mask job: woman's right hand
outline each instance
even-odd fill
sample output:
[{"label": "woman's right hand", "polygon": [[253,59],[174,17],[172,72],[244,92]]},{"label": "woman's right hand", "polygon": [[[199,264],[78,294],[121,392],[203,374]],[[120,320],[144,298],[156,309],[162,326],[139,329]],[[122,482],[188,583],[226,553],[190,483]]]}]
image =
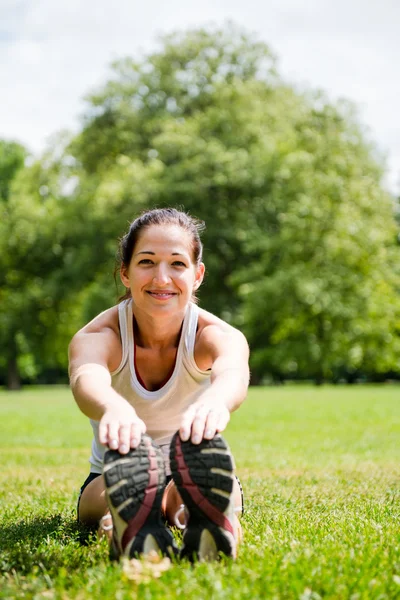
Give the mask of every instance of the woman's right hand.
[{"label": "woman's right hand", "polygon": [[118,450],[122,454],[127,454],[131,448],[134,449],[139,445],[141,436],[146,430],[146,425],[137,415],[134,409],[128,402],[124,401],[123,403],[117,404],[113,404],[106,409],[100,421],[99,428],[99,438],[101,443],[114,450]]}]

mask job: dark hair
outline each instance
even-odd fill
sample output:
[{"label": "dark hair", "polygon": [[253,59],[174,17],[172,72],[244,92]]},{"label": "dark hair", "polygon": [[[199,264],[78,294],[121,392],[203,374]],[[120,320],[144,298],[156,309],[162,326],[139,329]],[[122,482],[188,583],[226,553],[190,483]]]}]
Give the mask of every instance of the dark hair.
[{"label": "dark hair", "polygon": [[[128,231],[120,240],[117,259],[118,261],[118,270],[123,266],[129,266],[134,250],[140,235],[146,229],[153,225],[176,225],[180,227],[190,235],[192,244],[193,261],[197,266],[202,262],[203,246],[200,237],[200,233],[205,227],[204,222],[195,218],[184,212],[173,208],[157,208],[144,212],[131,223]],[[130,289],[126,293],[119,301],[130,297]]]}]

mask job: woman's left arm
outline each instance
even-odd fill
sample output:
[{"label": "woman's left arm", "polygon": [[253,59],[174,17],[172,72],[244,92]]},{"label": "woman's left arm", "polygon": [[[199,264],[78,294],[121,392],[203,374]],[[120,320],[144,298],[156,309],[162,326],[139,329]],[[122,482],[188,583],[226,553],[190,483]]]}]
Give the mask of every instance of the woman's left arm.
[{"label": "woman's left arm", "polygon": [[183,442],[190,438],[194,444],[200,443],[203,438],[212,439],[216,433],[223,431],[226,427],[230,419],[230,413],[237,409],[246,398],[249,382],[249,349],[246,339],[242,333],[232,327],[222,328],[218,325],[211,324],[205,327],[201,333],[199,344],[211,358],[212,363],[211,372],[211,385],[194,404],[189,407],[182,417],[180,429],[180,436]]}]

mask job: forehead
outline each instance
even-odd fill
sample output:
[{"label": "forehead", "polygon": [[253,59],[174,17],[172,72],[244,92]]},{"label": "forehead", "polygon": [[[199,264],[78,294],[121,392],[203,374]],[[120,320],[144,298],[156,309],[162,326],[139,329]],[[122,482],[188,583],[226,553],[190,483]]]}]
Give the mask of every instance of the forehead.
[{"label": "forehead", "polygon": [[134,253],[142,252],[147,250],[152,252],[161,253],[169,253],[192,254],[192,241],[189,233],[184,229],[176,225],[151,225],[143,230],[140,234],[135,248]]}]

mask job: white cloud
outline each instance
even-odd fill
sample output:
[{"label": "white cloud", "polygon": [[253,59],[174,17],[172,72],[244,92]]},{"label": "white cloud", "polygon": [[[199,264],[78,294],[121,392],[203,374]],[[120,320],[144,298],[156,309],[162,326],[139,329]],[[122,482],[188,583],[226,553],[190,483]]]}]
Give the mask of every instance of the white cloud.
[{"label": "white cloud", "polygon": [[382,150],[389,153],[390,188],[396,192],[400,171],[400,119],[397,106],[400,95],[400,81],[397,75],[400,53],[398,26],[400,19],[400,4],[395,0],[346,0],[311,0],[300,3],[296,0],[204,0],[198,4],[183,0],[150,0],[145,3],[138,0],[57,0],[0,0],[0,78],[2,90],[0,97],[0,135],[19,139],[35,151],[43,149],[47,138],[61,128],[77,129],[84,106],[82,99],[91,89],[105,81],[111,61],[126,55],[137,55],[140,49],[148,50],[155,45],[158,33],[213,23],[221,24],[230,19],[252,31],[269,44],[278,57],[280,70],[285,77],[298,85],[324,89],[331,98],[346,97],[359,105],[361,118]]}]

